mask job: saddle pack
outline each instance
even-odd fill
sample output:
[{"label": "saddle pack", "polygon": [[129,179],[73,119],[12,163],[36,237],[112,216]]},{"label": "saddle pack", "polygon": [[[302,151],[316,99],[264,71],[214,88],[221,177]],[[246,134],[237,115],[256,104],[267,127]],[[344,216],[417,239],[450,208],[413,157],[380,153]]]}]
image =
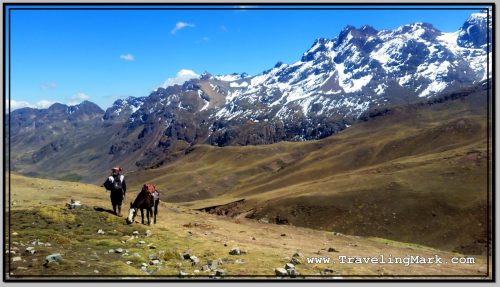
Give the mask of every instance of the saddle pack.
[{"label": "saddle pack", "polygon": [[144,183],[142,190],[147,192],[151,195],[152,195],[155,201],[158,200],[160,195],[158,190],[156,190],[156,188],[153,184],[149,183],[145,184]]}]

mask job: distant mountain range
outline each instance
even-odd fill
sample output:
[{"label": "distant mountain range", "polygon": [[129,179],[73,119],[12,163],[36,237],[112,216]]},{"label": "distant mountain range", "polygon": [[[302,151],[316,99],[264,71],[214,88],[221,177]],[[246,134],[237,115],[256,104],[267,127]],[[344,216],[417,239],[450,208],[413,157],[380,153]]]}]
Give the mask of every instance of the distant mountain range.
[{"label": "distant mountain range", "polygon": [[391,30],[378,31],[370,26],[355,27],[347,26],[334,39],[318,38],[299,61],[291,64],[280,63],[258,75],[236,74],[214,76],[207,72],[181,85],[159,88],[146,97],[132,97],[114,102],[106,111],[87,101],[75,106],[55,104],[47,109],[23,108],[10,112],[11,132],[11,169],[25,174],[91,181],[100,181],[95,177],[106,171],[112,165],[119,164],[130,170],[156,167],[190,151],[193,145],[202,143],[219,146],[268,144],[283,141],[304,141],[327,137],[390,107],[409,104],[479,85],[491,76],[491,65],[487,65],[488,55],[491,63],[491,48],[487,40],[491,35],[491,16],[488,20],[485,12],[471,15],[457,32],[444,33],[427,23],[414,23]]}]

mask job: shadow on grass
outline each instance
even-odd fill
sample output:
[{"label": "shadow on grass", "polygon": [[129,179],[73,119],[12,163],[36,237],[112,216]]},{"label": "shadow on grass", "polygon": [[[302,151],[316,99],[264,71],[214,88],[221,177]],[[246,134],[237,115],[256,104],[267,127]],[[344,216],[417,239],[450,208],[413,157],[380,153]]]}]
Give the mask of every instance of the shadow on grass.
[{"label": "shadow on grass", "polygon": [[100,212],[105,212],[109,213],[113,215],[115,215],[115,214],[112,210],[108,209],[105,209],[101,207],[98,207],[94,206],[94,210]]}]

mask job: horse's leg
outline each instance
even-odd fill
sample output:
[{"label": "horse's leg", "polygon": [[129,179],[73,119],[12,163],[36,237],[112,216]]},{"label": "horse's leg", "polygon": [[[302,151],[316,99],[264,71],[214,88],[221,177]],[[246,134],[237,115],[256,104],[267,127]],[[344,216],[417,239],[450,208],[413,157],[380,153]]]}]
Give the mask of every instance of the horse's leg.
[{"label": "horse's leg", "polygon": [[147,217],[148,225],[149,225],[151,224],[150,219],[150,215],[152,215],[152,211],[150,206],[147,210]]},{"label": "horse's leg", "polygon": [[144,209],[141,208],[141,221],[143,225],[144,223]]},{"label": "horse's leg", "polygon": [[154,209],[154,224],[156,224],[156,221],[158,212],[158,208],[159,200],[157,200],[156,202],[155,200]]}]

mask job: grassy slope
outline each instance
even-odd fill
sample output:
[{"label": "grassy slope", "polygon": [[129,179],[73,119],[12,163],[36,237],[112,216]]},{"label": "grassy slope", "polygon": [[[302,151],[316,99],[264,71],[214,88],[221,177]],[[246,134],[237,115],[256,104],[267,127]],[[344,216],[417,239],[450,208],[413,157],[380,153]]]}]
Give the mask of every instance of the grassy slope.
[{"label": "grassy slope", "polygon": [[[367,238],[335,234],[328,232],[299,227],[260,223],[250,219],[222,217],[191,210],[174,204],[161,203],[158,224],[151,226],[137,224],[125,225],[123,219],[95,209],[109,209],[108,195],[102,188],[92,185],[32,178],[11,174],[11,201],[10,248],[17,253],[10,258],[20,255],[23,260],[11,263],[10,268],[12,279],[16,276],[40,276],[61,275],[66,276],[93,275],[97,276],[116,275],[130,276],[134,275],[151,276],[140,270],[141,263],[147,263],[149,255],[156,254],[161,258],[161,269],[147,267],[153,271],[152,275],[178,275],[180,270],[207,277],[210,273],[194,273],[200,266],[193,266],[179,257],[178,253],[190,249],[204,264],[211,259],[222,259],[224,263],[221,267],[228,275],[274,275],[273,268],[282,267],[293,253],[299,250],[306,256],[376,256],[380,254],[396,256],[418,255],[431,256],[437,254],[447,260],[451,257],[461,255],[412,244],[402,243],[376,238]],[[485,256],[475,256],[477,263],[469,265],[415,265],[409,266],[364,264],[356,265],[322,264],[297,264],[297,271],[304,275],[316,275],[325,268],[335,269],[341,275],[456,275],[484,276],[486,269]],[[63,261],[60,265],[42,266],[46,256],[53,253],[63,253]],[[63,205],[72,198],[85,204],[82,209],[66,210]],[[247,250],[249,254],[238,256],[227,255],[232,246],[238,246]],[[37,253],[30,255],[24,251],[35,239],[52,246],[38,245],[34,246]],[[123,248],[128,252],[128,256],[108,252],[108,249]],[[125,242],[134,231],[139,231],[140,235]],[[154,235],[148,237],[144,236],[146,229],[150,229]],[[329,247],[337,249],[338,253],[326,252]],[[147,241],[143,246],[135,247],[140,240]],[[150,242],[158,247],[152,250],[147,247]],[[125,201],[126,206],[132,198],[132,192]],[[236,259],[244,259],[244,264],[235,263]],[[105,234],[97,234],[97,229],[103,229]]]},{"label": "grassy slope", "polygon": [[387,115],[356,125],[334,136],[318,141],[299,143],[282,142],[273,145],[217,148],[209,146],[198,146],[182,159],[160,168],[129,175],[129,183],[136,187],[149,180],[159,186],[170,200],[195,208],[222,204],[244,198],[246,203],[229,210],[230,214],[247,213],[250,217],[272,219],[278,215],[295,225],[312,227],[365,236],[376,236],[476,254],[484,253],[486,244],[487,152],[486,116],[484,90],[461,99],[430,105],[418,105],[394,109]]}]

